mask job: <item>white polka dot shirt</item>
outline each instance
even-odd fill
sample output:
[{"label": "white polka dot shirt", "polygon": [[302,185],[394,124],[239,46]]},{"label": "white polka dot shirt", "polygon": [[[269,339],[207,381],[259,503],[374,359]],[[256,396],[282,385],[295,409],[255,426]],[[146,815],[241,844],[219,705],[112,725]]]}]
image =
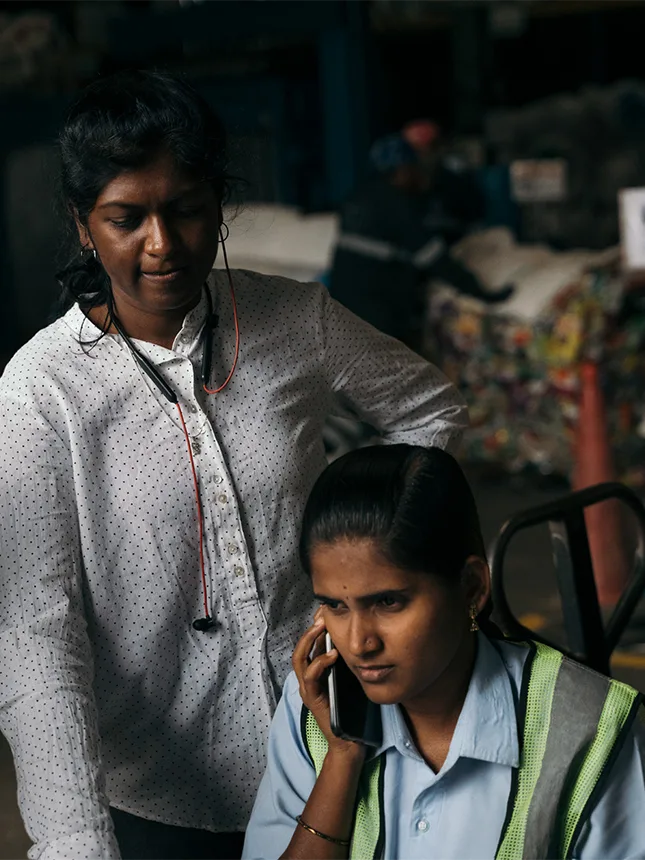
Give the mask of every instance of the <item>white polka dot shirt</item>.
[{"label": "white polka dot shirt", "polygon": [[[244,830],[264,767],[268,729],[295,643],[312,616],[312,593],[296,557],[299,525],[306,498],[325,461],[321,431],[326,415],[351,413],[379,428],[386,441],[452,446],[458,442],[467,414],[457,392],[439,371],[395,341],[380,334],[330,299],[324,287],[234,270],[241,337],[240,361],[231,383],[219,395],[205,395],[199,383],[206,297],[186,318],[172,349],[135,341],[179,395],[190,436],[203,508],[208,604],[216,625],[205,633],[193,629],[192,620],[204,616],[195,496],[187,447],[177,411],[140,370],[121,338],[109,335],[84,348],[101,334],[76,307],[36,336],[13,357],[0,381],[0,649],[0,728],[11,744],[17,771],[21,811],[34,844],[30,856],[44,860],[119,856],[108,811],[109,805],[151,820],[218,832]],[[221,385],[231,367],[235,342],[231,300],[225,275],[215,271],[208,280],[219,324],[214,333],[211,388]]]}]

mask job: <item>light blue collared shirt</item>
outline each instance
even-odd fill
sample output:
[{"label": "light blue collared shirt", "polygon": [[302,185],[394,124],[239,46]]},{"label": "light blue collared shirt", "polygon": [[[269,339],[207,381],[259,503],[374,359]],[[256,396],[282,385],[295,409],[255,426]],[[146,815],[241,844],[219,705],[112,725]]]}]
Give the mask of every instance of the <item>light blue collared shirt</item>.
[{"label": "light blue collared shirt", "polygon": [[[492,644],[481,632],[478,636],[478,652],[467,695],[443,767],[436,775],[418,753],[398,705],[382,706],[383,744],[377,752],[386,756],[384,787],[385,831],[385,857],[394,860],[471,860],[495,857],[506,814],[513,770],[520,764],[516,709],[527,649],[509,642]],[[246,836],[243,860],[277,858],[285,851],[296,826],[296,816],[301,813],[315,783],[315,772],[301,736],[301,702],[294,673],[289,676],[271,728],[267,769],[260,786]],[[645,732],[636,724],[629,734],[594,809],[574,846],[573,857],[582,860],[645,860]]]}]

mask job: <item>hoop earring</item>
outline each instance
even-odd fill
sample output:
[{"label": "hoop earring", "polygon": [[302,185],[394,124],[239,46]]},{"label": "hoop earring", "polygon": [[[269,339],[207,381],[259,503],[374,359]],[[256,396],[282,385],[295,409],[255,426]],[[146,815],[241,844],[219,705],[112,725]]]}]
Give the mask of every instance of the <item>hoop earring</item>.
[{"label": "hoop earring", "polygon": [[469,629],[471,633],[475,633],[479,630],[479,626],[477,620],[477,615],[478,613],[475,604],[472,604],[469,611],[470,623],[470,627]]},{"label": "hoop earring", "polygon": [[[229,228],[227,224],[221,223],[219,230],[219,242],[223,244],[228,238],[230,234]],[[226,235],[222,234],[224,229],[226,230]]]}]

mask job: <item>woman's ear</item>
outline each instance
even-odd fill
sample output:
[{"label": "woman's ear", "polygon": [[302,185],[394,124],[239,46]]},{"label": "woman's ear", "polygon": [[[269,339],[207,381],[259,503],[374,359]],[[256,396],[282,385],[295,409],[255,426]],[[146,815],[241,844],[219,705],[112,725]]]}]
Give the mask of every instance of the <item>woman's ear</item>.
[{"label": "woman's ear", "polygon": [[72,213],[79,237],[82,248],[92,249],[94,247],[88,229],[81,221],[77,210],[73,208]]},{"label": "woman's ear", "polygon": [[490,598],[491,584],[489,566],[485,560],[478,556],[472,555],[467,558],[462,573],[462,587],[467,606],[475,608],[477,615],[483,610]]}]

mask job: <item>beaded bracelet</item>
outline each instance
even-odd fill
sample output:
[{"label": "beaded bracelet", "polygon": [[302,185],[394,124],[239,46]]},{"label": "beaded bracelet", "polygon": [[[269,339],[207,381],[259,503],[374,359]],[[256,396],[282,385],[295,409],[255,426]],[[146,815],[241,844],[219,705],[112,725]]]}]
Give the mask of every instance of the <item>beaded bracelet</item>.
[{"label": "beaded bracelet", "polygon": [[301,816],[297,816],[296,821],[302,828],[316,836],[332,843],[342,846],[350,846],[350,840],[343,840],[332,837],[317,830],[307,824],[303,821]]}]

